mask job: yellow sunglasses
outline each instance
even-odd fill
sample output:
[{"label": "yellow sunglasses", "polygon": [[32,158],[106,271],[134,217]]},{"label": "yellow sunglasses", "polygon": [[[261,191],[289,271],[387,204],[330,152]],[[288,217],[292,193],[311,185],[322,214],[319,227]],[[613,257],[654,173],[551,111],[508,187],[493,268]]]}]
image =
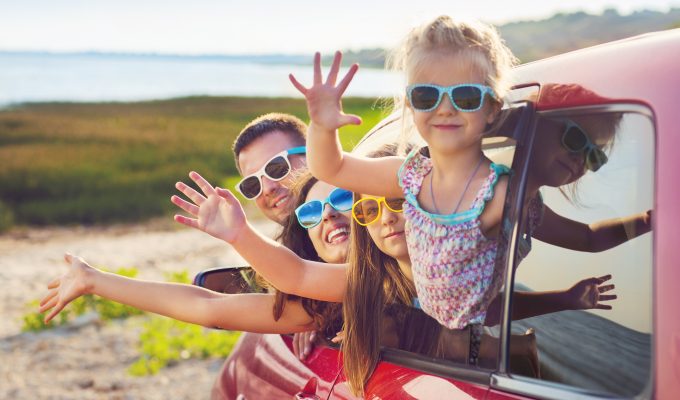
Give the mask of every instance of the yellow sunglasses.
[{"label": "yellow sunglasses", "polygon": [[387,199],[384,197],[374,198],[376,197],[365,197],[355,202],[352,208],[352,216],[359,225],[366,226],[378,220],[381,216],[382,206],[381,208],[381,203],[383,203],[387,209],[395,213],[403,211],[403,204],[405,200],[402,198]]}]

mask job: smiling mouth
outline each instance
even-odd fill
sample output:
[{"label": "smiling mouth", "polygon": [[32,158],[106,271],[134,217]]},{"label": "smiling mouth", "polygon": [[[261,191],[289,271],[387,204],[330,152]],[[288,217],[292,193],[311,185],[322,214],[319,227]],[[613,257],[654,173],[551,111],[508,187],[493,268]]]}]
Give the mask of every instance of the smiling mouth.
[{"label": "smiling mouth", "polygon": [[462,125],[452,124],[435,124],[434,127],[441,130],[454,130],[458,129],[462,127]]},{"label": "smiling mouth", "polygon": [[326,238],[326,242],[330,244],[335,244],[345,241],[349,236],[349,228],[346,226],[342,226],[332,230],[327,234]]},{"label": "smiling mouth", "polygon": [[285,195],[280,198],[273,204],[272,204],[271,208],[279,208],[283,205],[286,204],[289,198],[289,196],[287,195]]}]

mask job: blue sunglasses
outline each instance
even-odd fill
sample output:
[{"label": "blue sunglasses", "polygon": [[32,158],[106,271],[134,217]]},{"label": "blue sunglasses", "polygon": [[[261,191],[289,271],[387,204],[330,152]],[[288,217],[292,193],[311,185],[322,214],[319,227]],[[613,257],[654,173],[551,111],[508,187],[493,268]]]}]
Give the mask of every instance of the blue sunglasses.
[{"label": "blue sunglasses", "polygon": [[497,98],[492,88],[488,86],[479,84],[462,84],[451,86],[441,86],[430,84],[413,84],[406,87],[407,96],[409,103],[414,110],[424,112],[429,112],[435,110],[439,105],[444,94],[448,94],[450,101],[455,109],[462,112],[472,112],[477,111],[483,107],[485,95],[489,94],[493,98]]},{"label": "blue sunglasses", "polygon": [[345,212],[351,210],[353,205],[353,193],[347,190],[340,188],[336,188],[332,190],[327,198],[323,200],[312,200],[304,203],[295,209],[295,214],[299,223],[303,228],[308,229],[315,227],[323,220],[323,212],[326,204],[328,204],[336,210],[340,212]]}]

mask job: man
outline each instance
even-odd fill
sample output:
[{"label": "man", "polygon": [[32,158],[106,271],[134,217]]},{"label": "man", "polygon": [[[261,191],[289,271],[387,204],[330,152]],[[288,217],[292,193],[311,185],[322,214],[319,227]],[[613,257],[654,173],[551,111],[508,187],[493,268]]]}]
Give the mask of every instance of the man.
[{"label": "man", "polygon": [[[239,182],[238,189],[245,197],[255,201],[257,206],[267,218],[282,225],[292,212],[295,201],[291,196],[288,186],[294,171],[305,165],[305,153],[299,152],[306,142],[306,124],[296,117],[288,114],[276,113],[269,113],[255,119],[245,126],[236,138],[233,145],[235,163],[243,179]],[[280,179],[272,179],[266,174],[267,166],[275,156],[291,149],[298,150],[286,155],[290,168],[287,174]],[[293,346],[295,355],[302,359],[310,354],[317,332],[311,331],[294,335]],[[275,178],[280,177],[275,174]]]},{"label": "man", "polygon": [[290,214],[295,203],[288,188],[293,171],[305,165],[305,155],[304,150],[307,126],[298,118],[289,114],[271,113],[260,116],[253,120],[242,130],[234,141],[233,148],[237,169],[244,178],[240,181],[238,189],[245,197],[256,202],[258,207],[266,217],[282,225]]}]

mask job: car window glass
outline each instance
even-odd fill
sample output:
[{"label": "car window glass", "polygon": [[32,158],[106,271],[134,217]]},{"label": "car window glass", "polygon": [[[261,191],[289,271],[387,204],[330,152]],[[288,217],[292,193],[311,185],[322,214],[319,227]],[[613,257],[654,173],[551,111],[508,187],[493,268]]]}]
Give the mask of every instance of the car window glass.
[{"label": "car window glass", "polygon": [[[631,396],[641,393],[649,380],[652,332],[652,236],[648,231],[654,199],[654,127],[647,115],[632,112],[596,111],[583,110],[577,113],[545,112],[538,119],[527,177],[527,197],[524,212],[526,229],[519,241],[518,253],[522,256],[528,253],[515,270],[513,301],[513,318],[534,314],[543,315],[512,321],[510,330],[516,334],[534,330],[541,379],[614,395]],[[541,291],[555,291],[553,297],[532,305],[524,300]],[[510,359],[510,373],[526,375],[523,368]],[[541,183],[540,193],[530,197],[528,189]],[[518,304],[525,304],[524,309],[518,310]],[[544,314],[549,308],[558,311]]]}]

